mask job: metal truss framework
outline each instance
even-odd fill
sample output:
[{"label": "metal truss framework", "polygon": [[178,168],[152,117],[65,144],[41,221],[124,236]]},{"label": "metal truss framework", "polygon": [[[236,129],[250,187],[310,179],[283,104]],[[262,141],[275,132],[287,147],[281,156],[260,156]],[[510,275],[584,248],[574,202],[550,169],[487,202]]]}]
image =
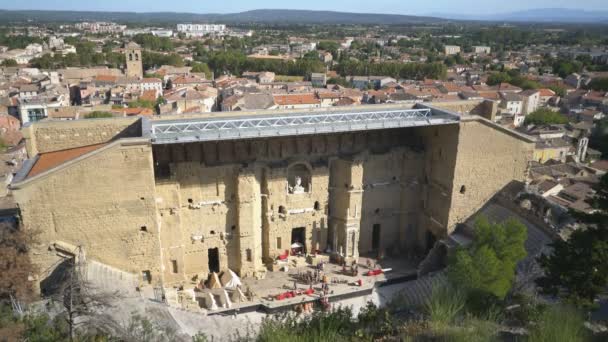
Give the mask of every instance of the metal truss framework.
[{"label": "metal truss framework", "polygon": [[356,131],[440,124],[459,121],[456,116],[446,115],[433,115],[431,109],[426,108],[418,109],[362,111],[320,113],[316,112],[278,116],[271,115],[216,119],[161,121],[151,123],[151,134],[152,142],[157,144],[178,143],[201,141],[228,140],[263,137],[303,135]]}]

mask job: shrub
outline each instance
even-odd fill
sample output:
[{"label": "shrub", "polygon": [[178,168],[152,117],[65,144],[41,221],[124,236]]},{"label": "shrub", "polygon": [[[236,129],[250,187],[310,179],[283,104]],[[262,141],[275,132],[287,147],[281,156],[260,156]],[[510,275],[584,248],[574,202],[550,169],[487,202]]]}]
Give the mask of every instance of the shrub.
[{"label": "shrub", "polygon": [[527,238],[527,232],[525,226],[516,220],[508,220],[502,223],[491,223],[484,217],[480,217],[475,224],[475,237],[472,244],[467,248],[460,248],[450,257],[448,269],[448,276],[451,282],[456,286],[464,288],[468,292],[473,293],[480,298],[485,298],[485,293],[502,300],[511,288],[515,275],[516,264],[526,256],[524,244]]},{"label": "shrub", "polygon": [[558,305],[551,307],[544,311],[536,325],[532,330],[529,337],[529,342],[570,342],[585,341],[587,337],[583,319],[580,312],[572,308]]},{"label": "shrub", "polygon": [[535,124],[539,125],[546,124],[564,124],[568,123],[568,119],[562,114],[545,108],[541,108],[526,116],[525,120],[525,124]]},{"label": "shrub", "polygon": [[112,114],[108,112],[98,111],[94,111],[90,113],[89,113],[84,116],[85,119],[104,118],[109,118],[114,117],[113,114]]},{"label": "shrub", "polygon": [[432,289],[431,297],[428,300],[425,305],[425,310],[429,317],[430,323],[439,327],[445,327],[454,322],[456,318],[463,310],[465,306],[466,298],[463,292],[449,285],[443,285],[435,284]]},{"label": "shrub", "polygon": [[352,317],[352,311],[348,308],[339,308],[328,313],[322,312],[316,312],[311,316],[299,318],[299,317],[291,314],[265,319],[260,330],[257,340],[267,342],[279,342],[288,341],[292,342],[321,341],[330,341],[334,342],[347,341],[352,341],[355,331],[355,323]]}]

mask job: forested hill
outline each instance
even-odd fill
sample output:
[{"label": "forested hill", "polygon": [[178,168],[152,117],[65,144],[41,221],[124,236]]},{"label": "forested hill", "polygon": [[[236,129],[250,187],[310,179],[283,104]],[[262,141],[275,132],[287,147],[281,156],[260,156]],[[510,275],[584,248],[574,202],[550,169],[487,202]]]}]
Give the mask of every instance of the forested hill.
[{"label": "forested hill", "polygon": [[140,23],[163,23],[196,22],[247,23],[286,23],[313,24],[384,24],[389,25],[402,24],[442,22],[447,20],[431,17],[388,14],[378,14],[301,10],[261,9],[238,13],[224,14],[205,14],[166,12],[153,12],[147,13],[123,12],[62,11],[30,10],[0,10],[0,22],[6,23],[25,22],[67,22],[90,21],[106,21]]}]

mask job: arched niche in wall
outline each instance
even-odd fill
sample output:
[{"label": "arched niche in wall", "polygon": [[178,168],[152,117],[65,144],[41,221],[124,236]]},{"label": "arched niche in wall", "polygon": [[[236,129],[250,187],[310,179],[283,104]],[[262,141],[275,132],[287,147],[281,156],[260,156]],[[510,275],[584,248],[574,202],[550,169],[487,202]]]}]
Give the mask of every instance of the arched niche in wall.
[{"label": "arched niche in wall", "polygon": [[289,194],[297,194],[310,192],[311,188],[311,170],[306,164],[302,163],[297,163],[288,167],[287,174],[287,183],[288,181],[287,189]]}]

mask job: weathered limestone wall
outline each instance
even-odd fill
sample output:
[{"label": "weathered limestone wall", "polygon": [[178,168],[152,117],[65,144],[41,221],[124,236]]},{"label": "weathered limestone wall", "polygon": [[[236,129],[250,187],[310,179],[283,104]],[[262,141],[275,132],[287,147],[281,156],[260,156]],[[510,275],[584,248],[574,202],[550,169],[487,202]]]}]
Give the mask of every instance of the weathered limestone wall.
[{"label": "weathered limestone wall", "polygon": [[[156,186],[161,225],[161,252],[166,285],[196,278],[207,278],[209,269],[207,254],[209,248],[218,248],[220,253],[220,270],[230,268],[243,276],[259,276],[263,271],[263,265],[291,248],[293,228],[303,228],[303,243],[307,251],[343,248],[344,253],[349,246],[357,257],[361,220],[364,210],[369,210],[368,217],[376,216],[374,202],[390,203],[390,208],[380,215],[384,229],[382,246],[391,246],[402,237],[399,232],[401,224],[401,206],[419,198],[411,200],[400,191],[402,174],[410,182],[412,177],[419,178],[423,168],[413,167],[413,161],[424,166],[423,153],[412,153],[410,149],[394,147],[411,144],[412,130],[392,130],[383,132],[290,138],[283,138],[154,146],[157,177]],[[365,182],[378,183],[388,180],[397,186],[380,185],[375,195],[373,189],[364,205]],[[411,219],[402,219],[406,227],[417,222],[416,210],[410,210]],[[301,190],[293,191],[296,174],[301,178]],[[391,189],[390,201],[381,195],[380,188]],[[331,219],[335,219],[335,227],[330,227]],[[348,233],[355,243],[348,243]],[[401,167],[409,169],[402,172]]]},{"label": "weathered limestone wall", "polygon": [[73,247],[81,245],[88,258],[140,276],[142,271],[150,271],[153,282],[159,282],[159,239],[156,221],[156,208],[151,147],[146,141],[130,142],[123,140],[83,156],[74,162],[13,185],[13,192],[20,209],[24,229],[40,232],[36,239],[40,242],[34,246],[32,258],[42,271],[52,268],[60,259],[54,249],[55,244],[62,253],[73,253]]},{"label": "weathered limestone wall", "polygon": [[268,218],[264,233],[268,244],[267,258],[274,258],[290,249],[292,228],[305,228],[305,241],[301,241],[305,246],[306,250],[310,252],[317,249],[324,249],[327,237],[327,230],[328,182],[329,178],[327,166],[322,164],[313,166],[308,160],[303,159],[294,164],[304,167],[309,173],[310,181],[306,190],[301,193],[289,193],[288,171],[291,165],[280,167],[268,167],[265,174],[266,191],[268,207],[266,214]]},{"label": "weathered limestone wall", "polygon": [[361,219],[362,215],[364,186],[363,181],[364,170],[363,165],[363,160],[358,158],[351,159],[338,159],[332,160],[330,177],[332,185],[330,191],[331,200],[330,205],[331,210],[330,223],[331,240],[333,244],[332,251],[337,252],[349,259],[356,259],[359,255],[359,245],[361,230]]},{"label": "weathered limestone wall", "polygon": [[423,151],[418,152],[405,148],[397,148],[386,154],[372,156],[367,158],[363,165],[363,192],[361,226],[361,232],[359,246],[360,253],[366,253],[373,250],[373,225],[379,225],[380,234],[377,249],[382,250],[387,249],[396,253],[407,247],[416,246],[416,233],[415,229],[418,225],[418,215],[422,208],[420,199],[422,194],[421,182],[423,182],[425,161]]},{"label": "weathered limestone wall", "polygon": [[220,271],[229,268],[237,270],[239,266],[239,234],[237,228],[237,197],[236,177],[238,169],[232,165],[212,167],[205,167],[199,163],[182,161],[173,165],[172,171],[175,176],[170,179],[157,181],[156,187],[160,226],[162,266],[164,278],[167,285],[195,278],[206,279],[208,275],[208,249],[218,248]]},{"label": "weathered limestone wall", "polygon": [[26,146],[29,156],[32,157],[36,154],[103,143],[105,143],[123,137],[136,137],[141,136],[141,122],[139,118],[110,118],[106,119],[86,119],[67,122],[63,121],[58,121],[46,120],[24,127],[22,131],[26,140]]},{"label": "weathered limestone wall", "polygon": [[529,163],[532,159],[534,148],[534,142],[529,138],[509,130],[504,129],[484,119],[463,120],[460,125],[453,181],[451,192],[451,204],[448,221],[448,227],[451,231],[457,223],[463,222],[512,180],[525,182]]},{"label": "weathered limestone wall", "polygon": [[263,255],[262,250],[262,211],[261,184],[262,169],[253,167],[255,168],[243,169],[237,177],[237,210],[238,222],[237,226],[238,250],[238,265],[237,269],[243,277],[261,277],[265,270],[262,260]]},{"label": "weathered limestone wall", "polygon": [[451,191],[458,144],[459,125],[450,125],[419,128],[416,133],[423,139],[426,150],[425,157],[424,178],[422,182],[422,208],[420,219],[420,226],[427,228],[418,230],[418,245],[427,247],[427,230],[437,237],[443,237],[447,235],[447,228],[451,203]]}]

